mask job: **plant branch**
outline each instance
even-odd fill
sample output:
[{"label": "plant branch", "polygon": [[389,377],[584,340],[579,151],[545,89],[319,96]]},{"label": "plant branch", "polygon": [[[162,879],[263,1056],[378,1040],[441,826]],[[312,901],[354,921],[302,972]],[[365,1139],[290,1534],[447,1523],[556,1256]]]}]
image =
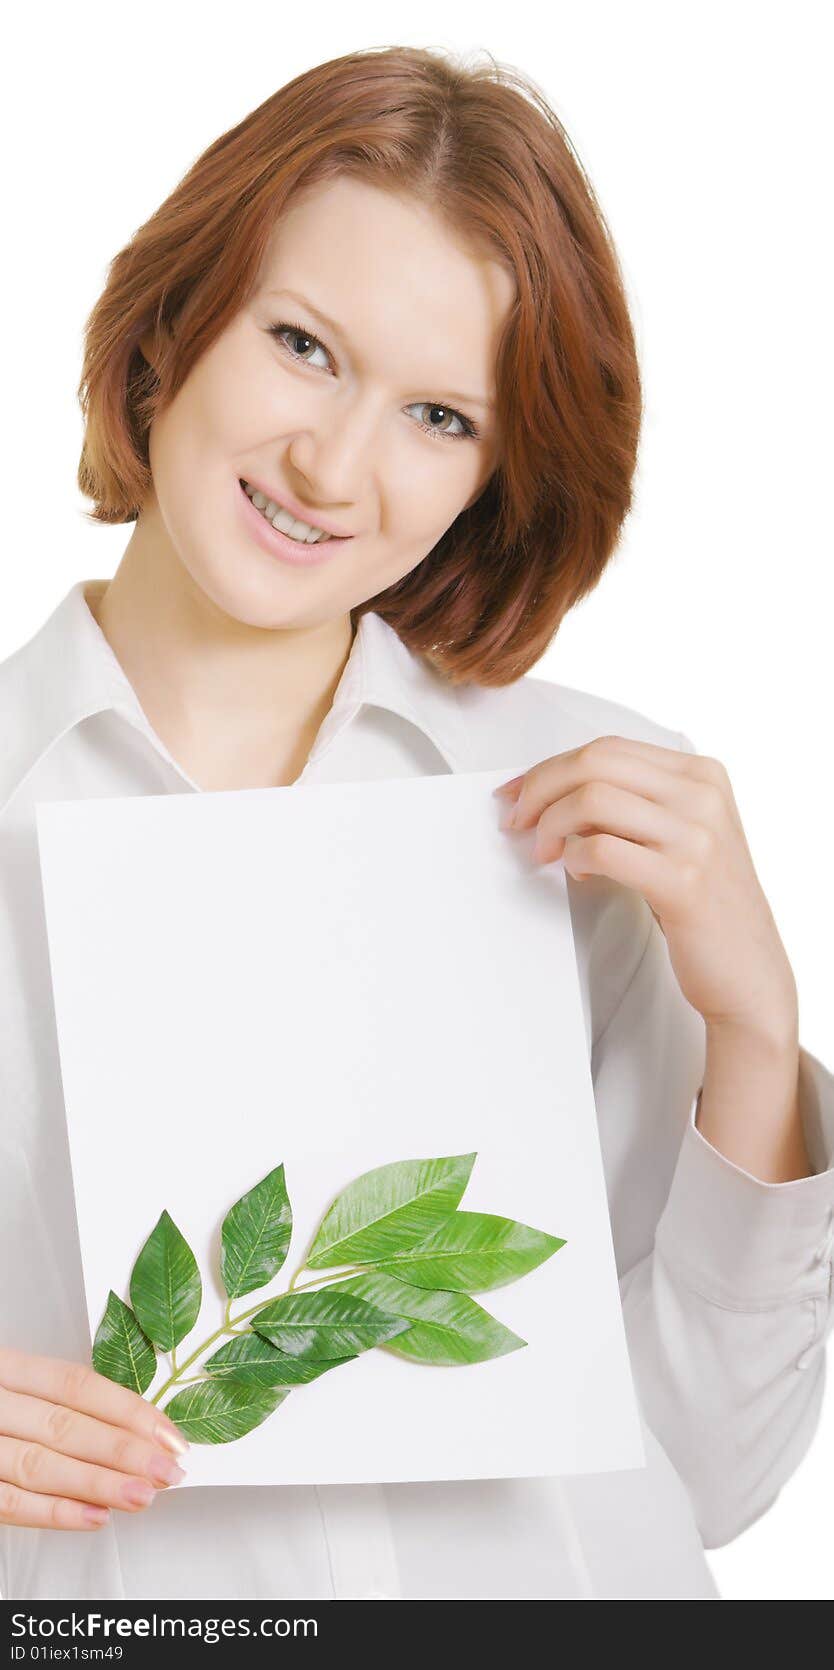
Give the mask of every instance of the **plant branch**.
[{"label": "plant branch", "polygon": [[[181,1379],[184,1373],[208,1347],[224,1336],[234,1337],[251,1330],[241,1329],[238,1325],[258,1313],[277,1298],[284,1297],[291,1292],[297,1292],[336,1281],[346,1276],[363,1273],[357,1268],[321,1276],[297,1288],[293,1288],[294,1276],[285,1293],[271,1296],[232,1318],[231,1313],[231,1298],[226,1304],[223,1324],[194,1350],[177,1369],[175,1359],[175,1351],[171,1353],[173,1372],[149,1401],[157,1406],[161,1398],[171,1386],[187,1383]],[[295,1275],[301,1274],[299,1269]]]},{"label": "plant branch", "polygon": [[[366,1270],[372,1266],[346,1268],[330,1274],[324,1274],[307,1283],[296,1285],[294,1276],[288,1288],[287,1292],[301,1292],[320,1285],[338,1281],[350,1276],[366,1273]],[[300,1274],[302,1270],[298,1270],[296,1275]]]}]

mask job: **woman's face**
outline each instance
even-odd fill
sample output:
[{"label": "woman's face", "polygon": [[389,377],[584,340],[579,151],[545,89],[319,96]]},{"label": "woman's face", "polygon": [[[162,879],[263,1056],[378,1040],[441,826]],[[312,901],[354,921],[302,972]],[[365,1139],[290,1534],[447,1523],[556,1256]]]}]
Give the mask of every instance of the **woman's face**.
[{"label": "woman's face", "polygon": [[[320,624],[383,591],[419,564],[460,512],[476,499],[497,466],[498,442],[494,376],[498,343],[515,294],[514,280],[499,263],[468,250],[427,209],[353,178],[319,184],[295,201],[274,230],[253,298],[196,364],[177,396],[152,424],[149,447],[153,486],[137,525],[166,544],[204,594],[235,620],[262,627]],[[295,508],[315,528],[327,522],[350,538],[290,547],[323,560],[293,563],[239,485],[241,479]]]}]

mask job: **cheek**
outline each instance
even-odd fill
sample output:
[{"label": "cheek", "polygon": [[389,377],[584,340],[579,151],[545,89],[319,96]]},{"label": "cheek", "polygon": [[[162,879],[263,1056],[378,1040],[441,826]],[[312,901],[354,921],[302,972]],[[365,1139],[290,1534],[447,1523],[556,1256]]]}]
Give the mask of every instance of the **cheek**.
[{"label": "cheek", "polygon": [[430,549],[454,521],[476,490],[478,482],[478,467],[466,443],[460,442],[460,454],[448,455],[457,446],[456,442],[417,437],[410,448],[404,446],[399,454],[391,459],[391,469],[386,473],[385,490],[391,528],[398,530],[407,540],[422,539]]},{"label": "cheek", "polygon": [[[445,476],[437,468],[423,470],[418,477],[415,471],[406,473],[398,482],[387,472],[382,488],[379,535],[363,549],[361,541],[357,549],[357,559],[367,558],[367,572],[373,573],[374,591],[383,591],[405,577],[426,558],[455,520],[473,489],[463,484],[451,471]],[[428,446],[443,444],[428,442]]]},{"label": "cheek", "polygon": [[207,403],[203,423],[203,431],[217,450],[232,459],[262,447],[272,439],[281,435],[290,421],[290,401],[274,385],[270,388],[262,376],[244,380],[237,379],[225,387],[220,396]]},{"label": "cheek", "polygon": [[150,440],[150,460],[157,496],[172,515],[181,516],[183,506],[190,503],[192,520],[200,502],[215,501],[223,489],[221,464],[231,468],[234,455],[229,449],[228,436],[232,431],[233,419],[217,400],[207,380],[191,376],[171,403],[153,423]]},{"label": "cheek", "polygon": [[244,344],[231,342],[210,352],[198,364],[180,394],[188,394],[188,417],[198,446],[233,464],[241,456],[279,435],[292,419],[292,398],[285,384],[262,354],[246,351]]}]

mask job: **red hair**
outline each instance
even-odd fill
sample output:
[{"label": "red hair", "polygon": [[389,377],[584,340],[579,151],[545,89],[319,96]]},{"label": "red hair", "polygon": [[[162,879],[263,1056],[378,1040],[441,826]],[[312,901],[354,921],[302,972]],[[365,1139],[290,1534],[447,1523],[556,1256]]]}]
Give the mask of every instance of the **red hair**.
[{"label": "red hair", "polygon": [[[325,179],[348,174],[426,204],[462,237],[503,264],[515,280],[516,296],[499,347],[495,376],[501,459],[476,502],[460,513],[426,557],[392,587],[355,607],[352,619],[372,608],[452,683],[508,684],[538,662],[568,610],[595,587],[618,541],[631,502],[642,409],[640,374],[622,276],[608,227],[569,139],[543,94],[527,76],[494,60],[467,67],[433,50],[397,46],[360,50],[315,66],[287,83],[205,150],[158,209],[111,261],[104,290],[86,321],[79,396],[85,424],[77,484],[94,505],[89,519],[107,523],[135,521],[151,482],[147,436],[155,414],[174,397],[191,369],[254,291],[271,233],[295,194]],[[138,344],[149,330],[161,342],[156,367],[150,368]]]}]

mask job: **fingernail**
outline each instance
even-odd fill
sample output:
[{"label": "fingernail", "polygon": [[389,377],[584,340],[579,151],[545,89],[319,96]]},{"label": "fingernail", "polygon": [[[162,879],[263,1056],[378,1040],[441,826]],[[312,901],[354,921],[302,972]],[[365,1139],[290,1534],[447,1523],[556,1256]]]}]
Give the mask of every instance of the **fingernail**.
[{"label": "fingernail", "polygon": [[145,1481],[135,1479],[128,1482],[123,1488],[122,1494],[123,1500],[134,1506],[143,1507],[147,1506],[156,1494],[153,1486]]},{"label": "fingernail", "polygon": [[524,778],[524,773],[504,784],[500,785],[493,790],[493,794],[498,795],[506,795],[511,794],[519,790]]},{"label": "fingernail", "polygon": [[82,1511],[82,1517],[85,1522],[94,1525],[101,1525],[107,1522],[109,1518],[109,1510],[105,1508],[90,1506],[85,1506]]},{"label": "fingernail", "polygon": [[155,1453],[149,1458],[148,1467],[149,1476],[157,1483],[161,1485],[172,1485],[177,1483],[186,1476],[184,1470],[167,1455]]},{"label": "fingernail", "polygon": [[190,1445],[183,1435],[172,1426],[160,1425],[155,1430],[156,1440],[175,1454],[184,1454],[190,1449]]}]

